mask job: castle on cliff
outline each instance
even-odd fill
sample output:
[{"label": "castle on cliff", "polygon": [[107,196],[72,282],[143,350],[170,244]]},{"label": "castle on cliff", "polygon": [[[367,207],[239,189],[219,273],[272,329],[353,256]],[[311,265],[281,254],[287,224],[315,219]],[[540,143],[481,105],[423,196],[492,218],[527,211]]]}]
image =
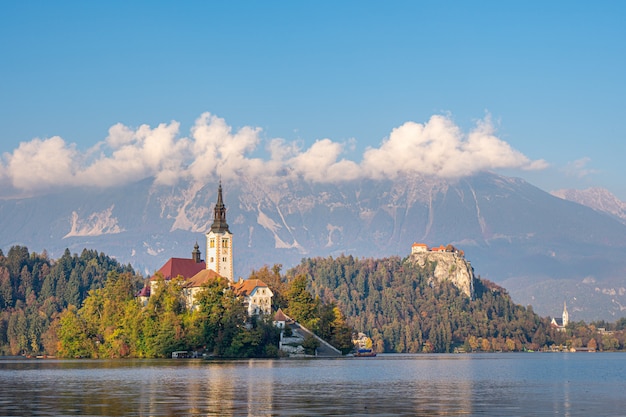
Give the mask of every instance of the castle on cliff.
[{"label": "castle on cliff", "polygon": [[413,243],[408,261],[415,263],[421,267],[425,267],[429,263],[436,265],[431,277],[429,279],[431,283],[445,281],[451,281],[457,288],[471,299],[474,299],[475,293],[475,277],[471,263],[464,258],[464,252],[451,245],[435,247],[429,248],[425,243]]}]

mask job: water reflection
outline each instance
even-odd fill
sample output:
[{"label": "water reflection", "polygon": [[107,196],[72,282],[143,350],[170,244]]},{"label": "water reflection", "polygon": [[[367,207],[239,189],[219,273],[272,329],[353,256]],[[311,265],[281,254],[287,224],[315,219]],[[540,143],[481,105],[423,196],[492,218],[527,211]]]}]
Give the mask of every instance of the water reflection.
[{"label": "water reflection", "polygon": [[622,414],[626,408],[622,392],[626,381],[625,362],[620,354],[502,354],[498,355],[384,355],[368,359],[211,361],[193,360],[66,361],[44,360],[0,360],[0,414],[5,415],[200,416],[294,416],[327,415],[435,416],[442,415],[579,415]]}]

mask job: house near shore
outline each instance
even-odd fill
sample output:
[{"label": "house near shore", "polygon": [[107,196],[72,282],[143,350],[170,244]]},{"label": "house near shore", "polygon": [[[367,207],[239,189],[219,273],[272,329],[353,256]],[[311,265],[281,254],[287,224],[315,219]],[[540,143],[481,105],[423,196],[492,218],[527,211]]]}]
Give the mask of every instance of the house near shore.
[{"label": "house near shore", "polygon": [[232,287],[235,293],[243,298],[247,308],[249,316],[264,314],[266,315],[271,314],[272,308],[272,301],[273,293],[265,283],[258,279],[253,279],[251,280],[241,280]]},{"label": "house near shore", "polygon": [[276,327],[280,329],[284,329],[285,328],[287,323],[291,321],[284,313],[280,307],[275,314],[273,320],[273,325]]},{"label": "house near shore", "polygon": [[149,298],[162,278],[166,284],[173,279],[179,277],[183,279],[183,291],[187,307],[192,310],[196,305],[196,296],[210,280],[227,279],[231,289],[245,304],[249,315],[270,314],[271,310],[273,293],[263,281],[257,279],[251,280],[235,280],[234,275],[233,237],[226,220],[226,208],[223,202],[221,181],[218,188],[217,202],[214,208],[214,220],[210,229],[206,234],[207,261],[202,260],[198,243],[196,242],[190,259],[182,258],[171,258],[149,279],[147,284],[137,295],[143,305],[147,305]]}]

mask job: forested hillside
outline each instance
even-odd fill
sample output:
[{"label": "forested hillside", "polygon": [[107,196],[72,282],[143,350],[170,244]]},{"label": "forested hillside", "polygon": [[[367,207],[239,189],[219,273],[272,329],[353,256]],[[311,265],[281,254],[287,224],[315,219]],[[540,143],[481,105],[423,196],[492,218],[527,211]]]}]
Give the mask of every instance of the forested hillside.
[{"label": "forested hillside", "polygon": [[[140,357],[149,358],[170,357],[173,351],[190,351],[204,356],[237,358],[248,357],[278,357],[280,332],[272,323],[273,315],[248,316],[244,300],[233,291],[226,278],[210,279],[196,295],[194,308],[190,309],[186,306],[185,279],[179,277],[157,284],[145,306],[134,294],[130,274],[110,273],[104,288],[91,291],[80,309],[71,306],[61,314],[58,326],[58,356],[66,357],[107,358]],[[350,329],[344,325],[342,314],[331,304],[320,303],[306,289],[306,277],[299,277],[286,284],[281,278],[279,268],[275,267],[271,272],[267,267],[253,273],[248,279],[265,279],[276,293],[275,301],[293,317],[339,348],[349,351],[352,346]],[[302,346],[312,355],[319,343],[314,339],[305,339]]]},{"label": "forested hillside", "polygon": [[549,324],[548,319],[539,317],[533,310],[513,303],[506,290],[490,282],[478,279],[475,285],[475,299],[471,299],[448,281],[437,281],[432,279],[435,265],[431,263],[423,267],[397,257],[378,259],[360,259],[350,256],[304,259],[299,265],[288,272],[289,276],[308,275],[311,290],[313,294],[328,302],[336,302],[354,328],[367,334],[372,338],[375,350],[382,352],[450,352],[457,348],[474,351],[537,349],[552,342],[555,335]]},{"label": "forested hillside", "polygon": [[[531,308],[514,304],[506,290],[486,280],[475,279],[470,296],[455,286],[451,280],[435,276],[436,262],[427,262],[420,266],[414,258],[361,259],[350,256],[306,259],[283,275],[278,264],[251,272],[249,279],[261,279],[273,290],[273,310],[281,308],[289,315],[346,353],[351,349],[351,331],[365,332],[371,337],[378,352],[514,351],[545,348],[553,344],[562,349],[585,347],[595,350],[623,350],[626,346],[626,318],[613,324],[604,322],[572,322],[562,332],[551,326],[548,318],[539,317]],[[144,282],[132,269],[101,253],[84,249],[80,255],[67,251],[57,260],[50,260],[46,254],[29,253],[27,247],[13,246],[6,256],[0,251],[0,355],[25,355],[56,354],[67,357],[166,357],[174,350],[200,349],[216,356],[245,357],[274,356],[278,355],[276,333],[271,325],[271,317],[253,321],[247,332],[242,324],[247,318],[241,301],[220,282],[209,283],[198,300],[199,307],[191,312],[185,308],[179,278],[155,293],[146,307],[134,295]]]},{"label": "forested hillside", "polygon": [[[71,305],[80,307],[91,289],[103,288],[108,272],[135,274],[132,267],[120,265],[117,261],[101,253],[84,249],[80,255],[72,254],[66,249],[62,257],[55,261],[48,258],[47,254],[30,253],[25,246],[13,246],[6,255],[0,250],[0,355],[34,354],[55,351],[57,341],[55,331],[50,326],[64,309]],[[137,276],[133,283],[138,289],[141,284],[141,279]]]}]

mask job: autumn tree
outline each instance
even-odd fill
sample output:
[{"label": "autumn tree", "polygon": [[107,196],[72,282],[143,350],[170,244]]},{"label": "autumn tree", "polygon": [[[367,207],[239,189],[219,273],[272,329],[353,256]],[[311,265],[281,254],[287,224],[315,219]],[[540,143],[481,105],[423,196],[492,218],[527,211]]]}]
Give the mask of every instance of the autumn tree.
[{"label": "autumn tree", "polygon": [[316,316],[316,312],[318,305],[318,303],[307,289],[307,276],[302,274],[295,277],[289,282],[289,286],[286,293],[286,297],[288,305],[287,309],[287,313],[290,317],[308,327],[313,329],[317,327],[319,320]]}]

